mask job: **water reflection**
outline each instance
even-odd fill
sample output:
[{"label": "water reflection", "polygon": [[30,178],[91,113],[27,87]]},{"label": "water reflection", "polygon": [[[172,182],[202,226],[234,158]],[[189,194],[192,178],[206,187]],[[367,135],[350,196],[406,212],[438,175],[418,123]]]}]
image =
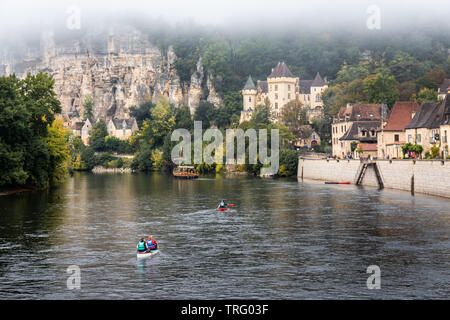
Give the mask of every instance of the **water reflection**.
[{"label": "water reflection", "polygon": [[[0,198],[0,298],[93,299],[146,298],[148,292],[161,299],[198,298],[214,299],[229,298],[269,298],[280,299],[325,298],[448,298],[450,230],[448,200],[422,196],[411,197],[408,193],[350,186],[333,186],[315,182],[237,177],[226,179],[222,176],[207,176],[194,180],[178,180],[163,174],[76,174],[59,188],[43,192],[34,192]],[[155,236],[161,248],[160,254],[148,260],[137,261],[134,250],[138,238],[151,235]],[[382,272],[382,291],[374,292],[366,289],[366,267],[373,264],[380,265]],[[72,264],[79,265],[82,271],[82,289],[78,291],[65,288],[67,267]],[[235,209],[221,212],[215,209],[222,198],[237,205]]]}]

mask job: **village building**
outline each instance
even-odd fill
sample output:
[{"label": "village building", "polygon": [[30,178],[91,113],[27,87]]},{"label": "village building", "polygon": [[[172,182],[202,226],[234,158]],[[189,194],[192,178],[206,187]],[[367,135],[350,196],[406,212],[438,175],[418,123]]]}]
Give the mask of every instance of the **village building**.
[{"label": "village building", "polygon": [[440,125],[440,148],[441,158],[445,159],[449,158],[449,148],[450,126],[450,96],[448,95],[447,95],[443,103],[443,114],[442,119]]},{"label": "village building", "polygon": [[320,145],[321,144],[321,140],[319,134],[309,125],[305,125],[301,127],[302,132],[304,133],[304,137],[298,139],[294,144],[295,147],[308,147],[312,148],[316,145]]},{"label": "village building", "polygon": [[419,108],[419,105],[415,102],[396,102],[392,109],[384,127],[378,131],[377,138],[378,151],[377,158],[384,159],[403,158],[402,146],[406,143],[406,135],[405,128],[411,121]]},{"label": "village building", "polygon": [[266,81],[258,81],[255,85],[250,75],[242,91],[243,99],[243,110],[241,113],[240,122],[246,121],[250,120],[252,114],[257,105],[264,105],[267,99],[269,105],[272,118],[271,120],[275,122],[279,121],[283,107],[290,101],[298,100],[306,108],[309,121],[310,120],[323,117],[323,102],[321,96],[322,92],[328,87],[327,81],[322,79],[318,72],[314,80],[300,80],[299,77],[294,76],[284,62],[279,62],[268,77]]},{"label": "village building", "polygon": [[81,138],[82,134],[82,129],[84,125],[84,122],[80,121],[75,121],[70,127],[70,128],[75,136]]},{"label": "village building", "polygon": [[134,133],[138,131],[138,126],[135,118],[130,118],[128,119],[112,119],[108,121],[107,126],[108,135],[117,137],[118,139],[122,140],[126,140]]},{"label": "village building", "polygon": [[[377,157],[377,132],[381,125],[382,117],[382,111],[383,109],[381,104],[356,104],[348,103],[345,107],[341,107],[338,115],[334,117],[332,125],[332,155],[340,158],[351,157],[357,158],[361,156],[366,157]],[[361,153],[357,151],[362,151]]]},{"label": "village building", "polygon": [[450,93],[450,79],[445,79],[438,89],[438,98],[441,100],[445,100],[446,96]]},{"label": "village building", "polygon": [[407,143],[422,145],[423,153],[429,152],[432,147],[438,145],[440,141],[439,135],[440,131],[440,124],[442,119],[444,103],[441,104],[433,102],[424,102],[422,104],[409,124],[405,127]]},{"label": "village building", "polygon": [[87,145],[89,144],[89,133],[93,126],[97,121],[101,121],[99,119],[95,120],[93,118],[89,118],[85,120],[83,125],[81,129],[81,138],[84,144]]}]

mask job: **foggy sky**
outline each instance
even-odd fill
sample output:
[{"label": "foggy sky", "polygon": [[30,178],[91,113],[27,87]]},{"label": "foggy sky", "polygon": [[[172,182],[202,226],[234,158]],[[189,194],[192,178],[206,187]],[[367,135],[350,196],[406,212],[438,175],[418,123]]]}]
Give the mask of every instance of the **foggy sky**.
[{"label": "foggy sky", "polygon": [[440,23],[448,27],[450,7],[449,0],[303,0],[179,0],[22,0],[0,0],[0,37],[11,37],[32,30],[63,26],[68,16],[67,9],[74,5],[80,8],[82,25],[88,23],[95,23],[106,17],[119,18],[137,16],[160,19],[169,23],[178,23],[189,22],[201,25],[231,28],[256,29],[270,25],[280,28],[294,24],[306,25],[311,28],[342,26],[354,26],[358,28],[364,27],[369,15],[366,11],[369,5],[378,5],[381,11],[381,17],[382,27],[429,25]]}]

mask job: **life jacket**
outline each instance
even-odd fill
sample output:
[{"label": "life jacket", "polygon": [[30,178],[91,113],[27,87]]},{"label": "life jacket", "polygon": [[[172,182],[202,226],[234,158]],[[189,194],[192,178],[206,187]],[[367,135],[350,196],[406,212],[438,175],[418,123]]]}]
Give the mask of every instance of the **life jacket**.
[{"label": "life jacket", "polygon": [[149,240],[147,244],[149,248],[156,248],[157,246],[157,242],[155,240],[151,240],[150,242]]},{"label": "life jacket", "polygon": [[140,241],[138,244],[138,250],[141,251],[146,250],[145,243],[144,241]]},{"label": "life jacket", "polygon": [[221,207],[225,207],[226,206],[224,202],[221,202],[219,206]]}]

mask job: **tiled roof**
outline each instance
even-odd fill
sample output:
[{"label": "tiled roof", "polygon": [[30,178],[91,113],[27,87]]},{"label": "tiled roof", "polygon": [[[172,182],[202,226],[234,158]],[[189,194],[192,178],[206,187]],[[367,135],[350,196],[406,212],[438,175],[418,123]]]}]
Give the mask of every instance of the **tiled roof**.
[{"label": "tiled roof", "polygon": [[339,119],[345,120],[346,116],[348,121],[352,121],[381,120],[382,106],[381,104],[354,104],[347,107],[341,107],[337,117]]},{"label": "tiled roof", "polygon": [[365,130],[369,132],[371,131],[375,131],[376,132],[381,124],[381,120],[375,120],[373,121],[360,121],[352,123],[351,127],[347,130],[347,132],[338,140],[354,140],[370,142],[374,142],[378,141],[376,135],[372,137],[372,136],[368,135],[364,137],[362,137],[358,134],[363,130]]},{"label": "tiled roof", "polygon": [[268,77],[268,78],[287,77],[294,78],[294,76],[291,72],[287,66],[284,62],[279,62],[278,64],[272,72]]},{"label": "tiled roof", "polygon": [[316,87],[321,87],[327,84],[325,82],[322,78],[319,73],[317,73],[315,78],[312,82],[311,86]]},{"label": "tiled roof", "polygon": [[440,86],[438,90],[439,93],[447,93],[450,87],[450,79],[445,79],[441,85]]},{"label": "tiled roof", "polygon": [[253,81],[251,76],[250,75],[243,89],[244,90],[256,90],[256,87]]},{"label": "tiled roof", "polygon": [[76,122],[72,125],[71,129],[74,130],[81,130],[84,124],[84,122]]},{"label": "tiled roof", "polygon": [[445,100],[443,102],[444,107],[443,110],[443,115],[441,123],[443,125],[449,125],[450,123],[450,96],[447,95]]},{"label": "tiled roof", "polygon": [[135,120],[134,118],[131,118],[127,119],[112,119],[112,121],[116,129],[123,129],[125,123],[125,129],[131,129]]},{"label": "tiled roof", "polygon": [[389,131],[404,131],[406,126],[410,123],[412,118],[412,114],[419,109],[419,105],[415,102],[396,102],[394,105],[390,115],[387,121],[387,126],[382,130]]},{"label": "tiled roof", "polygon": [[439,121],[441,118],[439,114],[440,105],[436,103],[432,102],[423,102],[413,118],[410,122],[404,129],[428,128],[434,128],[439,127]]},{"label": "tiled roof", "polygon": [[303,94],[310,94],[311,92],[311,88],[313,80],[300,80],[299,83],[300,89],[300,93]]},{"label": "tiled roof", "polygon": [[268,86],[267,81],[259,81],[258,79],[257,84],[258,88],[260,88],[262,92],[263,93],[267,93],[268,91]]}]

